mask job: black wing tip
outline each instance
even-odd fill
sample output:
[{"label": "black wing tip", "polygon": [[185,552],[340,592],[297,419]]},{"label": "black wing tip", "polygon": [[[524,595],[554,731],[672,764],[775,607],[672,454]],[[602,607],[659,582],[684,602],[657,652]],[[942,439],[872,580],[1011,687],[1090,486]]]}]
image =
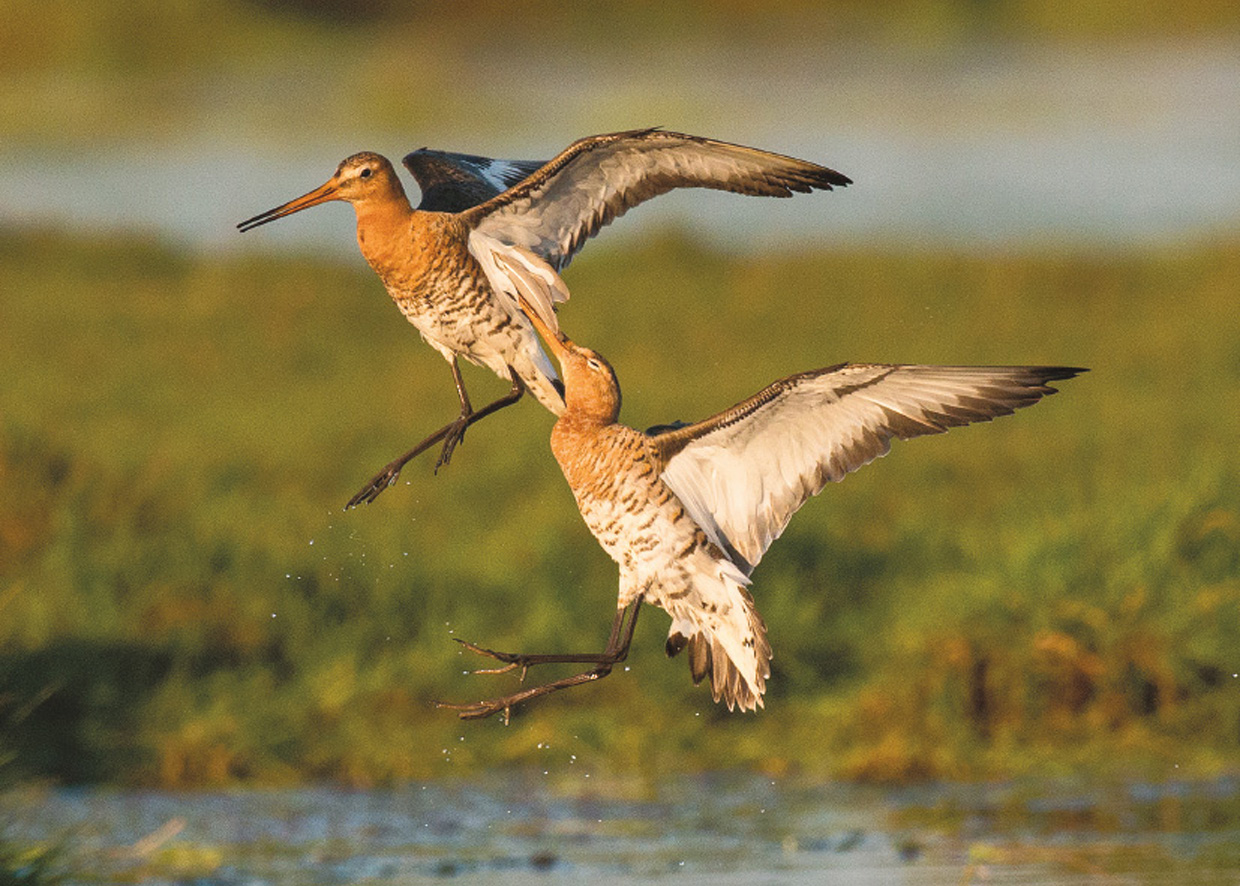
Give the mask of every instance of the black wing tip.
[{"label": "black wing tip", "polygon": [[843,188],[853,184],[853,180],[847,176],[832,169],[811,164],[812,167],[798,186],[794,185],[787,195],[792,197],[792,189],[804,193],[816,190],[831,191],[837,188]]},{"label": "black wing tip", "polygon": [[[1038,395],[1046,395],[1057,393],[1059,389],[1049,386],[1054,382],[1069,380],[1090,370],[1084,367],[1053,365],[1013,365],[1011,366],[994,366],[962,367],[1006,372],[1009,381]],[[1036,397],[1029,402],[1036,402]]]},{"label": "black wing tip", "polygon": [[1004,369],[1008,370],[1008,382],[1027,392],[1028,400],[1014,404],[1013,409],[1033,404],[1043,397],[1052,395],[1059,392],[1059,388],[1051,387],[1052,383],[1068,380],[1091,370],[1084,367],[1079,367],[1052,365],[1023,365],[1004,367],[977,367],[981,368]]},{"label": "black wing tip", "polygon": [[[584,137],[580,141],[585,142],[597,140],[606,141],[655,137],[659,138],[686,139],[700,143],[713,142],[726,145],[733,144],[737,147],[746,147],[729,141],[720,142],[713,138],[671,130],[660,125],[648,127]],[[814,189],[831,190],[835,187],[845,187],[854,183],[853,179],[833,169],[808,161],[781,154],[774,155],[806,165],[806,182],[810,190]],[[767,153],[775,153],[756,148],[752,148]]]},{"label": "black wing tip", "polygon": [[1069,380],[1089,371],[1089,368],[1079,367],[1054,366],[1045,368],[1040,380],[1042,385],[1045,389],[1048,396],[1059,392],[1058,387],[1052,387],[1050,383]]},{"label": "black wing tip", "polygon": [[832,169],[823,167],[824,171],[822,176],[827,182],[825,189],[829,190],[833,187],[847,187],[855,182],[849,177]]},{"label": "black wing tip", "polygon": [[1044,383],[1067,380],[1090,371],[1090,369],[1085,367],[1055,366],[1039,366],[1028,368]]}]

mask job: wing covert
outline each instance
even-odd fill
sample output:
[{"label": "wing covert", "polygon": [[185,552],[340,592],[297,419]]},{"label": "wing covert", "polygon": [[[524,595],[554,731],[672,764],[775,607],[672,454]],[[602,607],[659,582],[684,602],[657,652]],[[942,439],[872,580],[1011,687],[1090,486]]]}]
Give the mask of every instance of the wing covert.
[{"label": "wing covert", "polygon": [[749,574],[795,512],[830,481],[835,482],[889,451],[892,437],[906,439],[1004,415],[1055,392],[1047,383],[1072,377],[1085,370],[1065,367],[964,367],[909,365],[845,364],[781,379],[741,404],[702,422],[650,438],[665,462],[662,477],[708,536]]},{"label": "wing covert", "polygon": [[577,141],[523,181],[468,212],[468,219],[482,232],[506,243],[526,248],[561,271],[586,241],[612,220],[640,203],[677,188],[701,187],[752,195],[788,197],[796,193],[847,185],[852,181],[836,171],[805,161],[748,147],[657,129],[647,129],[588,137]]}]

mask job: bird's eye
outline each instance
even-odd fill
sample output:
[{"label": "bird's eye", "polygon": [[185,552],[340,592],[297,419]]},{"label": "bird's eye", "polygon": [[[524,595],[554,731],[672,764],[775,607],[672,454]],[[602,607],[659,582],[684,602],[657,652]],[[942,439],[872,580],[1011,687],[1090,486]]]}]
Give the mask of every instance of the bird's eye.
[{"label": "bird's eye", "polygon": [[365,179],[371,177],[372,173],[372,168],[366,167],[360,171],[359,176],[360,178]]}]

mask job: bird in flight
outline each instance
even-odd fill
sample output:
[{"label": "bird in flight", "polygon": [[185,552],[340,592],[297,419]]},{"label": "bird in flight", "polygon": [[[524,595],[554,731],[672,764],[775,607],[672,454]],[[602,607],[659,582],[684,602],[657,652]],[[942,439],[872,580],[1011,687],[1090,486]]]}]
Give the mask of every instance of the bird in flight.
[{"label": "bird in flight", "polygon": [[572,662],[593,665],[588,671],[473,704],[446,704],[464,718],[486,717],[548,693],[599,679],[626,657],[641,603],[657,605],[672,617],[665,649],[669,657],[685,652],[694,683],[708,679],[714,701],[751,711],[762,705],[771,656],[766,627],[749,591],[752,571],[798,509],[825,486],[888,452],[892,438],[907,439],[1011,413],[1057,391],[1048,383],[1070,378],[1086,370],[1059,366],[948,366],[845,363],[780,379],[739,404],[696,424],[663,426],[644,433],[618,423],[621,398],[616,375],[604,358],[547,325],[533,305],[522,305],[562,368],[566,407],[554,425],[550,444],[588,528],[620,568],[618,605],[607,647],[597,654],[539,655],[499,652],[468,643],[466,648],[503,663],[481,673],[501,673],[547,663]]},{"label": "bird in flight", "polygon": [[[422,149],[405,156],[404,163],[422,188],[422,200],[414,210],[390,161],[378,154],[364,151],[342,161],[330,179],[319,188],[237,225],[242,232],[327,201],[346,201],[354,206],[360,250],[406,318],[449,363],[461,407],[457,417],[388,465],[348,502],[347,507],[374,500],[415,456],[442,441],[436,468],[447,464],[470,424],[519,400],[526,390],[557,416],[564,410],[562,383],[515,298],[521,288],[549,328],[558,328],[553,307],[570,295],[558,274],[592,235],[633,206],[677,188],[706,188],[752,195],[780,197],[850,184],[848,177],[814,163],[748,147],[657,129],[647,129],[592,136],[576,141],[549,162],[511,161]],[[473,409],[459,368],[459,358],[490,369],[512,385],[508,393],[479,410]]]}]

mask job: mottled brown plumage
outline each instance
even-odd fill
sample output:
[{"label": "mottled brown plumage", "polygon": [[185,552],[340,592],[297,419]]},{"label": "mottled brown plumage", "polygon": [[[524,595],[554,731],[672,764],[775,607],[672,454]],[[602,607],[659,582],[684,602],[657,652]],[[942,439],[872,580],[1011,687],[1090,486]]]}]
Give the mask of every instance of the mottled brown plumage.
[{"label": "mottled brown plumage", "polygon": [[[348,506],[372,500],[392,483],[408,461],[442,439],[443,445],[436,468],[447,463],[469,424],[518,400],[526,389],[555,414],[563,409],[559,380],[531,327],[510,299],[495,297],[496,281],[489,276],[469,244],[472,227],[457,213],[413,209],[390,162],[378,154],[363,152],[345,159],[328,182],[314,191],[240,224],[243,231],[321,203],[338,199],[352,204],[356,213],[358,245],[366,260],[382,280],[394,302],[426,341],[449,361],[461,406],[459,417],[392,462],[349,501]],[[473,410],[459,370],[458,356],[490,369],[513,384],[510,393],[478,411]],[[552,291],[551,286],[562,285],[549,267],[542,278],[522,266],[518,255],[516,265],[535,286],[543,281],[547,300],[567,299],[567,289]],[[443,183],[438,187],[438,206],[448,200]],[[465,191],[457,195],[468,202]]]},{"label": "mottled brown plumage", "polygon": [[[847,177],[816,164],[747,147],[661,130],[641,130],[581,138],[548,163],[503,160],[424,149],[409,154],[404,161],[424,190],[418,209],[412,208],[392,165],[380,155],[363,151],[344,160],[327,183],[304,196],[239,224],[244,231],[329,200],[349,201],[356,211],[358,246],[406,317],[450,364],[461,405],[459,417],[388,465],[348,503],[372,502],[391,483],[408,461],[440,440],[444,441],[437,466],[447,463],[470,423],[519,399],[526,388],[556,415],[563,409],[558,376],[517,305],[518,293],[532,303],[549,326],[555,328],[554,304],[568,299],[568,290],[557,275],[590,236],[633,206],[676,188],[703,187],[754,195],[779,197],[849,184]],[[488,368],[514,385],[508,395],[474,412],[458,367],[458,357]]]},{"label": "mottled brown plumage", "polygon": [[[614,640],[627,612],[648,601],[664,609],[673,617],[665,650],[672,656],[685,650],[694,682],[709,678],[714,699],[747,711],[761,706],[772,654],[765,627],[747,588],[752,570],[794,512],[829,481],[836,481],[889,450],[891,439],[940,433],[952,427],[1008,414],[1056,391],[1047,384],[1084,371],[1065,367],[955,367],[873,364],[842,364],[781,379],[745,401],[702,422],[643,433],[619,424],[620,390],[613,370],[601,356],[545,326],[533,306],[524,307],[563,369],[567,407],[554,426],[550,443],[589,529],[619,566],[620,588]],[[487,716],[542,694],[602,677],[626,649],[611,644],[603,657],[528,656],[470,648],[506,662],[508,669],[561,660],[604,662],[601,669],[458,709],[467,717]]]}]

